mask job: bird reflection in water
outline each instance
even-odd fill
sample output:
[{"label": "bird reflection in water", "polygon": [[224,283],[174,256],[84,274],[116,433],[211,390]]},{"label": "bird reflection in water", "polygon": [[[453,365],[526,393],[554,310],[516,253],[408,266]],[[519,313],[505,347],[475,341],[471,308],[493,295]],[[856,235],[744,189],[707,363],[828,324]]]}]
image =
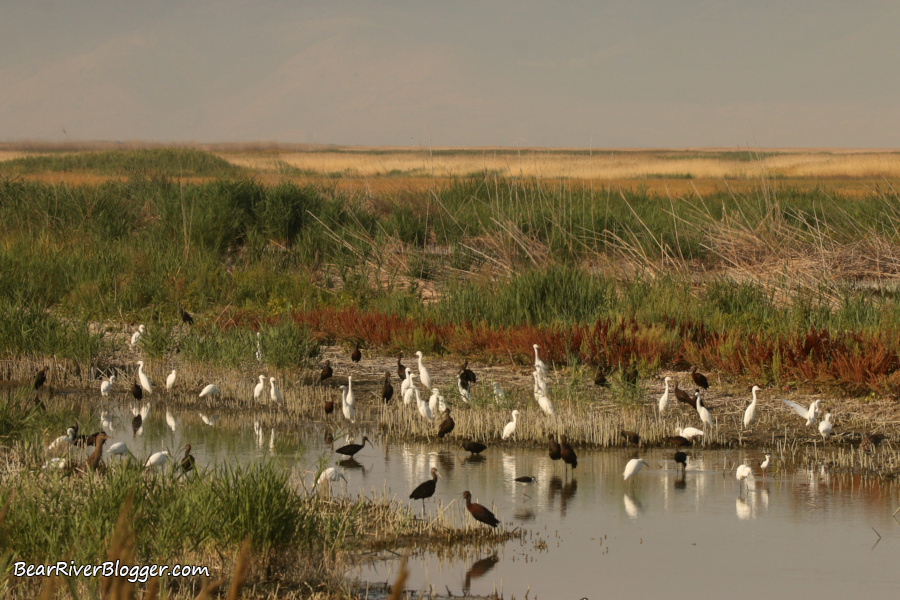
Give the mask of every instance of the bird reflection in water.
[{"label": "bird reflection in water", "polygon": [[676,490],[686,490],[686,476],[684,472],[680,473],[682,474],[677,475],[674,482],[674,486]]},{"label": "bird reflection in water", "polygon": [[623,496],[624,507],[627,514],[633,520],[638,518],[643,513],[643,507],[641,502],[635,497],[631,491],[626,491]]},{"label": "bird reflection in water", "polygon": [[560,493],[561,500],[560,511],[560,515],[565,518],[569,501],[573,499],[577,491],[577,482],[574,478],[561,488]]},{"label": "bird reflection in water", "polygon": [[485,456],[478,454],[473,454],[462,460],[463,464],[482,464],[487,460]]},{"label": "bird reflection in water", "polygon": [[563,486],[562,479],[557,476],[552,476],[549,482],[548,491],[548,507],[552,508],[556,497],[560,492]]},{"label": "bird reflection in water", "polygon": [[455,466],[455,455],[448,451],[442,451],[438,453],[437,458],[438,463],[441,467],[444,473],[451,473]]},{"label": "bird reflection in water", "polygon": [[354,458],[348,458],[337,462],[337,464],[346,470],[360,470],[365,477],[366,473],[366,468]]},{"label": "bird reflection in water", "polygon": [[479,578],[483,576],[493,569],[495,565],[499,562],[499,559],[495,553],[494,555],[479,560],[472,564],[466,573],[462,591],[464,596],[468,596],[470,590],[471,580]]}]

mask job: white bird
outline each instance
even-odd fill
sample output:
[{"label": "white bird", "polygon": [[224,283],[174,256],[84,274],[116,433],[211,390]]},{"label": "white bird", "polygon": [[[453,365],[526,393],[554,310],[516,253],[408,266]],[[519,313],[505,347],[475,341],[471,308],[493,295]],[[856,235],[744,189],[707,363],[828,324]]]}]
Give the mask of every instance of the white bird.
[{"label": "white bird", "polygon": [[166,388],[167,392],[172,390],[176,382],[177,372],[174,368],[167,377],[166,382]]},{"label": "white bird", "polygon": [[743,428],[748,430],[755,421],[757,417],[756,408],[757,410],[757,392],[762,389],[755,385],[752,388],[752,401],[745,411],[743,418]]},{"label": "white bird", "polygon": [[124,456],[127,454],[131,454],[127,447],[126,442],[118,442],[106,447],[107,455],[115,455]]},{"label": "white bird", "polygon": [[199,415],[201,419],[204,423],[209,426],[215,426],[219,419],[219,415],[207,415],[201,412]]},{"label": "white bird", "polygon": [[401,393],[401,397],[405,397],[407,389],[408,389],[412,382],[410,377],[411,373],[411,369],[407,366],[405,369],[405,377],[401,384],[400,393]]},{"label": "white bird", "polygon": [[468,404],[471,399],[471,395],[468,389],[464,386],[464,382],[463,375],[459,374],[457,378],[457,382],[458,390],[463,401]]},{"label": "white bird", "polygon": [[142,389],[149,395],[152,394],[152,386],[150,381],[146,374],[143,371],[144,361],[138,361],[138,375]]},{"label": "white bird", "polygon": [[330,467],[322,471],[317,481],[317,485],[324,485],[341,480],[348,482],[343,472],[334,467]]},{"label": "white bird", "polygon": [[683,437],[689,441],[692,441],[694,437],[702,436],[705,434],[702,430],[692,427],[688,427],[684,428],[676,428],[676,434]]},{"label": "white bird", "polygon": [[509,437],[513,435],[516,429],[519,412],[518,410],[513,410],[511,414],[512,414],[512,421],[506,424],[503,430],[501,437],[504,440],[508,439]]},{"label": "white bird", "polygon": [[770,454],[765,454],[765,460],[761,463],[760,464],[760,468],[763,472],[764,474],[770,463]]},{"label": "white bird", "polygon": [[552,417],[555,416],[554,408],[551,400],[546,395],[542,394],[537,401],[540,407],[547,415]]},{"label": "white bird", "polygon": [[831,436],[833,430],[833,426],[830,420],[831,418],[831,413],[826,413],[823,421],[819,424],[818,429],[823,438],[823,440],[827,441],[827,438]]},{"label": "white bird", "polygon": [[352,376],[348,376],[347,381],[347,385],[346,402],[350,407],[355,407],[355,397],[353,393],[352,386]]},{"label": "white bird", "polygon": [[427,369],[423,364],[422,358],[424,354],[420,351],[416,351],[416,355],[418,358],[418,362],[419,378],[426,390],[428,389],[432,389],[432,380],[430,375]]},{"label": "white bird", "polygon": [[754,478],[751,469],[747,464],[743,464],[738,466],[736,472],[736,477],[739,482],[741,482],[746,479],[752,480]]},{"label": "white bird", "polygon": [[549,396],[549,388],[547,382],[545,378],[537,368],[533,373],[534,380],[535,380],[534,392],[536,400],[542,395]]},{"label": "white bird", "polygon": [[108,380],[101,382],[100,388],[101,396],[109,396],[110,391],[115,381],[116,377],[115,375],[111,375]]},{"label": "white bird", "polygon": [[163,451],[154,453],[150,456],[145,465],[145,468],[164,468],[167,464],[170,457],[169,451],[165,450]]},{"label": "white bird", "polygon": [[498,382],[493,382],[493,386],[494,394],[495,401],[500,402],[506,397]]},{"label": "white bird", "polygon": [[713,423],[712,422],[710,411],[703,405],[699,390],[698,389],[695,393],[697,411],[703,424],[712,427]]},{"label": "white bird", "polygon": [[264,392],[265,386],[265,375],[258,375],[259,382],[254,388],[253,396],[255,400],[259,400]]},{"label": "white bird", "polygon": [[354,423],[355,411],[355,407],[347,403],[347,399],[346,386],[341,385],[340,388],[342,395],[342,411],[345,418],[352,423]]},{"label": "white bird", "polygon": [[262,362],[262,356],[260,338],[260,332],[256,332],[256,347],[257,345],[256,354],[256,358],[258,362]]},{"label": "white bird", "polygon": [[786,405],[791,408],[802,418],[806,419],[806,426],[813,424],[817,420],[818,410],[818,406],[821,400],[816,400],[810,404],[809,408],[805,408],[795,402],[784,399],[780,400]]},{"label": "white bird", "polygon": [[48,447],[48,451],[52,451],[65,445],[70,445],[73,443],[76,432],[75,427],[68,427],[67,430],[67,434],[62,436],[57,437]]},{"label": "white bird", "polygon": [[659,399],[658,408],[659,406],[659,413],[662,415],[668,406],[669,402],[669,382],[672,378],[668,376],[664,378],[665,385],[665,389],[663,394]]},{"label": "white bird", "polygon": [[408,384],[403,394],[403,399],[404,405],[410,405],[413,400],[415,385],[412,381],[412,375],[409,368],[406,368],[407,376],[403,383]]},{"label": "white bird", "polygon": [[220,391],[215,384],[209,384],[203,388],[199,395],[200,398],[205,398],[203,397],[218,395]]},{"label": "white bird", "polygon": [[547,377],[547,368],[544,362],[539,358],[538,351],[539,347],[538,344],[533,344],[533,347],[535,355],[535,360],[534,365],[537,370],[540,371],[543,377]]},{"label": "white bird", "polygon": [[644,459],[635,458],[630,460],[629,460],[623,473],[624,480],[626,481],[636,475],[643,467],[648,465]]},{"label": "white bird", "polygon": [[417,387],[413,386],[413,390],[415,394],[416,398],[417,406],[419,412],[422,417],[428,420],[433,420],[433,413],[430,407],[428,402],[424,401],[421,397],[419,391]]},{"label": "white bird", "polygon": [[134,332],[131,338],[130,344],[133,348],[138,342],[145,330],[145,325],[141,324],[138,329],[138,331]]},{"label": "white bird", "polygon": [[61,470],[65,468],[67,463],[66,458],[55,457],[50,459],[42,465],[42,470],[53,469],[57,469]]},{"label": "white bird", "polygon": [[432,414],[442,414],[447,408],[444,398],[437,387],[432,388],[432,394],[429,400],[429,408]]},{"label": "white bird", "polygon": [[282,395],[278,387],[276,386],[274,377],[269,377],[270,385],[270,398],[274,401],[280,404],[283,404],[283,400]]},{"label": "white bird", "polygon": [[177,430],[177,422],[174,416],[168,408],[166,410],[166,420],[167,424],[173,433]]}]

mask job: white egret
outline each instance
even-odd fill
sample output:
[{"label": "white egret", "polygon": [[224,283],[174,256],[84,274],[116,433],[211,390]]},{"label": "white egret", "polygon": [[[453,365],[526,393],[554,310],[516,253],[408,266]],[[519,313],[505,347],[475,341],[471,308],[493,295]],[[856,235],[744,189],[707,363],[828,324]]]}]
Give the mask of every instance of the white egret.
[{"label": "white egret", "polygon": [[432,388],[433,391],[428,403],[432,415],[443,413],[446,409],[446,404],[444,398],[437,387]]},{"label": "white egret", "polygon": [[419,412],[422,417],[428,420],[433,420],[433,412],[430,407],[428,402],[424,401],[421,397],[419,391],[417,387],[413,386],[413,390],[415,394],[416,398],[417,406]]},{"label": "white egret", "polygon": [[208,415],[202,412],[198,414],[205,425],[211,426],[215,426],[219,419],[219,415]]},{"label": "white egret", "polygon": [[131,454],[125,442],[118,442],[106,447],[106,451],[108,455],[116,455],[123,456]]},{"label": "white egret", "polygon": [[760,468],[762,471],[764,475],[770,463],[770,454],[765,454],[765,459],[764,461],[760,463]]},{"label": "white egret", "polygon": [[676,431],[677,435],[683,437],[689,441],[693,441],[694,437],[702,436],[705,434],[702,430],[692,427],[687,427],[685,428],[677,428]]},{"label": "white egret", "polygon": [[133,348],[138,342],[145,330],[145,325],[141,324],[138,329],[138,331],[134,332],[131,338],[130,344]]},{"label": "white egret", "polygon": [[409,367],[405,367],[405,376],[401,384],[401,390],[400,388],[401,396],[405,398],[406,392],[409,387],[412,383],[410,376],[411,374],[411,370]]},{"label": "white egret", "polygon": [[547,395],[541,394],[537,401],[541,409],[549,416],[554,417],[555,413],[554,408],[552,402]]},{"label": "white egret", "polygon": [[831,418],[831,413],[826,413],[823,421],[819,424],[818,429],[821,436],[823,437],[823,441],[827,441],[828,438],[832,435],[833,429],[833,425],[830,420]]},{"label": "white egret", "polygon": [[143,369],[144,365],[144,361],[138,361],[138,367],[139,365],[138,374],[140,384],[143,389],[148,395],[152,395],[152,386],[148,376],[144,373]]},{"label": "white egret", "polygon": [[517,420],[519,415],[519,410],[513,410],[511,414],[513,419],[511,422],[507,423],[503,430],[501,437],[504,441],[505,440],[512,436],[515,432],[517,424]]},{"label": "white egret", "polygon": [[754,385],[751,390],[752,394],[752,401],[745,411],[743,418],[743,428],[748,430],[755,421],[757,417],[757,392],[762,390],[758,386]]},{"label": "white egret", "polygon": [[270,399],[280,404],[283,404],[283,400],[282,395],[280,389],[276,386],[274,377],[269,377],[270,387]]},{"label": "white egret", "polygon": [[253,396],[255,400],[260,400],[265,388],[265,375],[258,375],[259,382],[254,388]]},{"label": "white egret", "polygon": [[708,426],[712,427],[713,423],[712,422],[710,411],[704,406],[698,389],[695,393],[697,411],[704,426]]},{"label": "white egret", "polygon": [[167,377],[166,382],[166,389],[169,393],[174,387],[176,382],[177,372],[174,368]]},{"label": "white egret", "polygon": [[635,458],[630,460],[626,465],[625,469],[623,473],[624,480],[626,481],[635,476],[643,467],[648,465],[644,459]]},{"label": "white egret", "polygon": [[352,387],[352,376],[348,376],[347,386],[346,387],[347,391],[346,396],[346,402],[350,407],[355,407],[355,398]]},{"label": "white egret", "polygon": [[42,470],[53,469],[57,469],[61,470],[65,468],[67,464],[66,458],[55,457],[50,459],[42,465]]},{"label": "white egret", "polygon": [[412,403],[414,395],[414,390],[416,387],[412,379],[415,376],[411,373],[409,368],[406,368],[407,376],[405,380],[404,379],[404,384],[408,384],[403,394],[403,399],[404,405],[409,405]]},{"label": "white egret", "polygon": [[664,378],[665,385],[665,389],[663,394],[659,399],[658,408],[659,414],[663,414],[668,406],[669,402],[669,382],[673,379],[668,376]]},{"label": "white egret", "polygon": [[416,355],[418,358],[418,362],[419,378],[426,390],[432,388],[432,379],[429,372],[425,367],[422,360],[424,354],[420,351],[416,351]]},{"label": "white egret", "polygon": [[500,402],[506,397],[498,382],[493,382],[493,387],[494,397],[496,402]]},{"label": "white egret", "polygon": [[546,377],[548,372],[547,368],[544,362],[539,358],[538,351],[539,347],[538,344],[533,344],[533,347],[535,355],[535,360],[534,365],[537,370],[540,371],[542,376]]},{"label": "white egret", "polygon": [[168,463],[171,456],[167,450],[157,452],[151,455],[145,464],[145,468],[164,468]]},{"label": "white egret", "polygon": [[76,433],[76,429],[73,427],[69,427],[67,430],[67,434],[62,436],[57,437],[48,447],[48,451],[53,451],[59,448],[67,446],[73,444]]},{"label": "white egret", "polygon": [[806,419],[806,427],[816,422],[818,413],[818,406],[821,400],[816,400],[810,404],[809,408],[805,408],[795,402],[784,399],[780,400],[786,405],[791,408],[802,418]]},{"label": "white egret", "polygon": [[199,395],[200,398],[217,395],[221,392],[220,391],[215,384],[209,384],[203,388]]},{"label": "white egret", "polygon": [[345,418],[352,423],[355,423],[355,406],[348,404],[347,399],[346,386],[341,385],[340,388],[342,395],[342,411]]},{"label": "white egret", "polygon": [[348,482],[343,472],[334,467],[330,467],[322,471],[317,481],[317,485],[324,485],[341,480]]},{"label": "white egret", "polygon": [[471,399],[471,395],[469,390],[464,386],[468,384],[464,377],[462,373],[457,376],[457,382],[458,390],[463,401],[468,404]]},{"label": "white egret", "polygon": [[743,482],[746,478],[748,480],[753,480],[754,478],[752,470],[747,464],[742,464],[737,467],[736,474],[735,473],[736,478],[739,482]]},{"label": "white egret", "polygon": [[542,395],[549,396],[549,387],[546,380],[544,375],[541,374],[539,370],[536,369],[533,373],[533,375],[535,382],[534,392],[536,400]]},{"label": "white egret", "polygon": [[166,423],[173,433],[177,430],[177,422],[174,416],[168,408],[166,410]]},{"label": "white egret", "polygon": [[115,375],[111,375],[107,381],[101,382],[100,388],[101,396],[108,396],[115,381],[116,377]]}]

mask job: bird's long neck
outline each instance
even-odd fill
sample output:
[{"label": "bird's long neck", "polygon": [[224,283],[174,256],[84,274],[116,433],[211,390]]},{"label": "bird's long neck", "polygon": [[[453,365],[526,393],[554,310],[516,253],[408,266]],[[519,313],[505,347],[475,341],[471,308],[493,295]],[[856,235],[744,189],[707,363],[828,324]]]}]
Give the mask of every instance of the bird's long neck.
[{"label": "bird's long neck", "polygon": [[757,391],[756,389],[752,389],[752,402],[754,405],[757,401]]}]

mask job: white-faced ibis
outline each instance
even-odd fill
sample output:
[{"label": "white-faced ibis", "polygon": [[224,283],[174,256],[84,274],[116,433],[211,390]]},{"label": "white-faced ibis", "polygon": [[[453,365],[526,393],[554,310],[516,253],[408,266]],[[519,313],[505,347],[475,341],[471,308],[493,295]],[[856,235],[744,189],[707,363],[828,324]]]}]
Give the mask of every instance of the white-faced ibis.
[{"label": "white-faced ibis", "polygon": [[658,403],[659,413],[662,415],[668,406],[670,397],[669,388],[669,382],[672,378],[668,376],[664,378],[665,387],[664,392],[660,398]]},{"label": "white-faced ibis", "polygon": [[466,382],[470,384],[477,382],[477,376],[473,371],[468,368],[468,361],[465,361],[461,367],[459,373]]},{"label": "white-faced ibis", "polygon": [[831,418],[831,413],[826,413],[823,421],[819,424],[818,429],[820,434],[823,438],[823,441],[827,441],[832,434],[833,430],[833,425],[830,420]]},{"label": "white-faced ibis", "polygon": [[676,436],[672,436],[665,438],[666,442],[673,445],[678,448],[687,446],[691,445],[691,441],[682,436],[678,435]]},{"label": "white-faced ibis", "polygon": [[521,476],[515,478],[513,482],[522,483],[523,485],[523,499],[526,495],[525,493],[525,489],[528,484],[537,482],[534,476]]},{"label": "white-faced ibis", "polygon": [[265,389],[265,383],[266,379],[265,375],[260,374],[258,377],[259,382],[255,385],[253,393],[254,400],[260,400]]},{"label": "white-faced ibis", "polygon": [[816,400],[809,405],[808,409],[792,401],[782,399],[781,401],[796,412],[800,417],[806,420],[806,427],[816,422],[818,414],[820,400]]},{"label": "white-faced ibis", "polygon": [[513,435],[516,429],[517,421],[519,414],[519,410],[512,410],[512,421],[506,424],[503,430],[501,437],[504,441]]},{"label": "white-faced ibis", "polygon": [[686,471],[687,454],[681,451],[676,451],[674,455],[674,460],[682,469],[682,470]]},{"label": "white-faced ibis", "polygon": [[382,390],[381,398],[384,403],[389,403],[393,396],[394,392],[393,386],[390,381],[391,375],[390,371],[385,371],[384,384]]},{"label": "white-faced ibis", "polygon": [[762,390],[758,386],[754,385],[751,390],[752,396],[752,401],[745,411],[743,418],[743,427],[748,430],[757,419],[757,392]]},{"label": "white-faced ibis", "polygon": [[493,382],[493,387],[494,397],[496,402],[500,402],[506,397],[498,382]]},{"label": "white-faced ibis", "polygon": [[369,439],[364,435],[360,444],[348,444],[335,450],[336,453],[349,457],[354,457],[357,453],[361,451],[366,443],[372,445]]},{"label": "white-faced ibis", "polygon": [[418,360],[418,364],[419,378],[422,384],[426,390],[432,389],[432,380],[429,372],[423,364],[423,354],[421,351],[417,351],[416,354]]},{"label": "white-faced ibis", "polygon": [[620,432],[620,436],[624,438],[626,445],[640,446],[640,438],[639,434],[633,431],[625,430]]},{"label": "white-faced ibis", "polygon": [[464,491],[463,496],[466,502],[466,508],[469,512],[476,520],[485,524],[491,527],[495,527],[500,524],[500,520],[496,518],[492,512],[483,506],[479,504],[471,502],[471,493],[468,491]]},{"label": "white-faced ibis", "polygon": [[678,401],[686,404],[692,407],[692,408],[696,408],[696,402],[695,398],[680,388],[676,380],[672,393]]},{"label": "white-faced ibis", "polygon": [[704,390],[708,390],[709,386],[708,380],[706,376],[702,374],[697,372],[697,367],[693,366],[691,371],[691,375],[692,379],[697,386],[704,389]]},{"label": "white-faced ibis", "polygon": [[355,363],[359,363],[362,357],[359,342],[357,342],[354,349],[351,354],[351,360]]},{"label": "white-faced ibis", "polygon": [[445,410],[445,417],[441,423],[438,430],[438,437],[442,438],[451,433],[455,426],[455,422],[450,415],[450,409],[448,406]]},{"label": "white-faced ibis", "polygon": [[184,324],[192,325],[194,321],[192,316],[185,310],[183,306],[179,306],[181,317],[181,319]]},{"label": "white-faced ibis", "polygon": [[159,469],[165,467],[171,457],[170,453],[166,450],[152,454],[145,463],[145,468],[155,468]]},{"label": "white-faced ibis", "polygon": [[49,369],[49,367],[45,366],[38,372],[34,380],[33,387],[35,391],[39,390],[45,383],[47,378],[46,376]]},{"label": "white-faced ibis", "polygon": [[624,480],[626,481],[630,479],[636,475],[643,467],[648,465],[644,459],[637,458],[629,460],[623,473]]},{"label": "white-faced ibis", "polygon": [[467,451],[471,454],[477,455],[484,451],[487,447],[486,445],[478,442],[472,441],[466,441],[461,444],[460,448],[461,448]]},{"label": "white-faced ibis", "polygon": [[186,474],[195,468],[195,459],[191,453],[191,445],[186,443],[184,450],[184,456],[180,462],[179,466],[183,474]]},{"label": "white-faced ibis", "polygon": [[279,404],[283,404],[283,398],[280,389],[276,385],[274,376],[269,378],[270,386],[270,396],[271,400]]},{"label": "white-faced ibis", "polygon": [[886,437],[883,433],[871,433],[865,435],[860,445],[860,450],[867,452],[873,451]]},{"label": "white-faced ibis", "polygon": [[342,396],[342,412],[345,418],[352,423],[356,422],[355,421],[355,407],[347,402],[346,386],[341,385],[340,388]]},{"label": "white-faced ibis", "polygon": [[535,360],[534,365],[537,370],[541,372],[542,375],[546,377],[548,372],[546,364],[539,358],[538,352],[539,348],[538,344],[533,344],[533,348],[535,355]]},{"label": "white-faced ibis", "polygon": [[140,384],[143,389],[148,395],[152,395],[152,385],[150,381],[148,376],[144,373],[143,369],[144,365],[144,361],[138,361],[138,376]]},{"label": "white-faced ibis", "polygon": [[48,447],[48,451],[52,451],[62,447],[68,446],[74,443],[75,437],[77,434],[77,430],[74,426],[67,428],[67,434],[56,438]]},{"label": "white-faced ibis", "polygon": [[138,331],[134,332],[131,338],[130,344],[133,348],[138,342],[145,330],[145,325],[141,324],[138,329]]},{"label": "white-faced ibis", "polygon": [[111,439],[103,433],[97,434],[96,441],[94,445],[94,450],[89,457],[88,457],[83,465],[83,469],[88,469],[91,471],[103,470],[102,455],[103,446],[106,440]]},{"label": "white-faced ibis", "polygon": [[203,388],[199,394],[199,397],[202,398],[210,396],[219,395],[220,391],[215,384],[209,384]]},{"label": "white-faced ibis", "polygon": [[573,470],[578,467],[577,456],[573,448],[568,443],[567,436],[564,434],[560,436],[560,454],[561,458],[567,466],[571,466]]},{"label": "white-faced ibis", "polygon": [[691,443],[695,437],[701,437],[705,434],[702,430],[692,427],[687,427],[683,428],[677,428],[676,431],[677,435],[687,439]]},{"label": "white-faced ibis", "polygon": [[710,412],[703,404],[700,394],[700,390],[698,388],[695,393],[697,412],[704,426],[708,426],[712,427],[713,425]]},{"label": "white-faced ibis", "polygon": [[468,404],[471,400],[471,394],[469,390],[469,383],[464,379],[462,374],[459,374],[457,378],[457,384],[459,393],[462,400]]},{"label": "white-faced ibis", "polygon": [[425,510],[424,500],[433,496],[435,492],[437,480],[439,476],[438,472],[436,468],[431,468],[431,479],[422,483],[415,488],[410,495],[410,499],[421,499],[423,503],[423,515]]},{"label": "white-faced ibis", "polygon": [[320,383],[332,377],[333,375],[333,369],[330,360],[326,360],[320,374],[319,381]]},{"label": "white-faced ibis", "polygon": [[397,360],[397,370],[398,376],[401,381],[405,381],[407,374],[407,367],[401,363],[402,353],[399,353]]},{"label": "white-faced ibis", "polygon": [[549,456],[551,460],[555,461],[561,459],[561,449],[558,443],[556,442],[553,434],[548,434],[549,442]]},{"label": "white-faced ibis", "polygon": [[115,375],[111,375],[107,381],[101,382],[100,388],[101,396],[108,396],[115,381],[116,377]]},{"label": "white-faced ibis", "polygon": [[765,454],[765,459],[764,461],[760,463],[760,468],[764,475],[765,475],[767,469],[770,463],[770,454]]},{"label": "white-faced ibis", "polygon": [[141,401],[143,397],[143,390],[139,384],[135,381],[132,386],[132,394],[135,400]]}]

